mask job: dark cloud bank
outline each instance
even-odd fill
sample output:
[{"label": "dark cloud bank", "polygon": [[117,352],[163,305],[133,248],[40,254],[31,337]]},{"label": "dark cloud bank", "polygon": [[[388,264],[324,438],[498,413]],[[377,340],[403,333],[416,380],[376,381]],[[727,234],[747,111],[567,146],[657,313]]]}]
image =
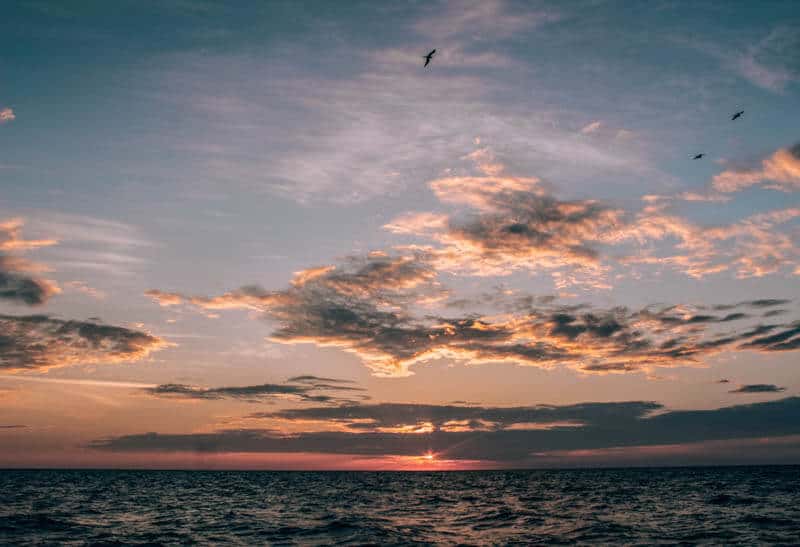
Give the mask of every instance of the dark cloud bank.
[{"label": "dark cloud bank", "polygon": [[0,371],[18,371],[44,369],[75,364],[133,361],[146,357],[149,353],[166,345],[160,338],[141,331],[89,321],[63,320],[44,315],[13,316],[0,314]]},{"label": "dark cloud bank", "polygon": [[[540,459],[574,451],[635,450],[648,447],[766,438],[800,435],[800,397],[791,397],[780,400],[708,410],[664,411],[661,405],[651,402],[589,403],[576,405],[499,408],[486,407],[389,404],[311,408],[258,414],[254,416],[284,420],[322,420],[344,425],[348,431],[324,431],[285,435],[272,430],[227,430],[204,434],[166,434],[150,433],[97,440],[89,445],[95,449],[122,452],[248,452],[252,453],[297,452],[348,454],[363,456],[418,456],[432,449],[439,458],[457,460],[484,460],[512,466],[535,465]],[[429,433],[403,433],[379,431],[384,426],[433,423],[433,431]],[[457,432],[457,423],[476,429]],[[747,461],[747,452],[738,454],[741,463]]]},{"label": "dark cloud bank", "polygon": [[777,386],[773,384],[750,384],[748,385],[744,385],[735,390],[730,391],[730,393],[777,393],[782,392],[786,390],[786,388]]}]

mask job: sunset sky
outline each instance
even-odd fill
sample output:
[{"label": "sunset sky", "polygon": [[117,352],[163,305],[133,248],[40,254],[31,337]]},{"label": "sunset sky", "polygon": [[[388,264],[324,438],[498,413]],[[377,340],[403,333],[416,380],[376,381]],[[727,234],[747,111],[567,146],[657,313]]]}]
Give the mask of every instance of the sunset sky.
[{"label": "sunset sky", "polygon": [[[189,0],[62,3],[38,0],[5,6],[0,21],[0,431],[0,467],[141,467],[305,469],[424,469],[800,462],[800,13],[797,2],[609,2],[599,1],[223,2]],[[428,68],[422,56],[437,48]]]}]

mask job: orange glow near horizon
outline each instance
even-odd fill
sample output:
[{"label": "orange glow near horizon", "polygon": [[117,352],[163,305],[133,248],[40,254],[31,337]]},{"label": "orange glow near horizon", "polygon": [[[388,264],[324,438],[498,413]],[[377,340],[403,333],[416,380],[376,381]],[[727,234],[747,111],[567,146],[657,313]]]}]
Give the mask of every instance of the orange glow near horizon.
[{"label": "orange glow near horizon", "polygon": [[58,457],[51,455],[37,455],[27,458],[24,465],[19,465],[20,458],[0,453],[0,468],[29,467],[104,468],[153,469],[253,470],[259,471],[454,471],[498,468],[497,464],[489,461],[440,459],[436,453],[430,451],[418,456],[365,456],[340,454],[290,453],[243,453],[143,452],[134,454],[112,453],[100,453],[89,450],[59,452]]}]

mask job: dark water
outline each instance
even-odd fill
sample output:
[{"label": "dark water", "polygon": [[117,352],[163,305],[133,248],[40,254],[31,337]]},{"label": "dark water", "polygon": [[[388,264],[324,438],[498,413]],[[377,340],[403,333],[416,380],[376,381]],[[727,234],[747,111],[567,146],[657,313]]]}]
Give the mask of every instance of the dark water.
[{"label": "dark water", "polygon": [[334,544],[341,543],[406,544],[410,543],[477,544],[537,543],[548,544],[585,543],[643,544],[710,543],[715,544],[800,543],[800,467],[729,468],[431,473],[87,471],[0,471],[0,542],[13,544],[90,543],[141,543]]}]

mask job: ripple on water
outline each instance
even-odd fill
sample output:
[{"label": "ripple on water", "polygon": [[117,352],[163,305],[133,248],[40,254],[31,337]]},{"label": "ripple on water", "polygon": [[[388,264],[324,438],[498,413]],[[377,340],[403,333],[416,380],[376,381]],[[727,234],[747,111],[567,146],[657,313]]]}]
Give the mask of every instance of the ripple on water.
[{"label": "ripple on water", "polygon": [[693,543],[798,543],[800,528],[800,467],[500,472],[405,473],[146,472],[118,471],[0,471],[0,544],[81,542],[111,544],[136,543],[335,544],[510,544],[602,543],[606,544]]}]

